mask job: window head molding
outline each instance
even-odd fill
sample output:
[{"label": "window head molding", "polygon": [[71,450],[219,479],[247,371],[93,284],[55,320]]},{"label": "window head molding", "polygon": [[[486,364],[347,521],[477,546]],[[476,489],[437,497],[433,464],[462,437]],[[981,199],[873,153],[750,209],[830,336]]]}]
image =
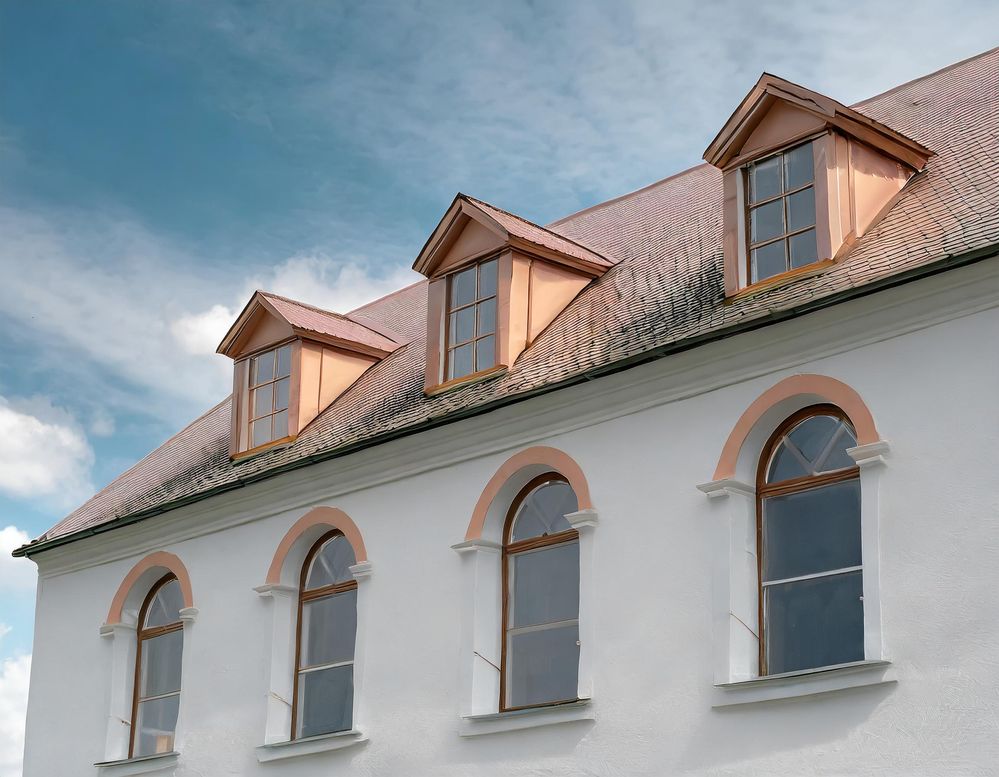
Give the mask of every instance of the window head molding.
[{"label": "window head molding", "polygon": [[130,610],[136,613],[154,582],[168,573],[175,577],[178,581],[183,598],[183,609],[194,609],[193,591],[188,571],[177,555],[163,551],[158,551],[146,556],[133,567],[122,581],[111,603],[105,625],[111,626],[122,623]]},{"label": "window head molding", "polygon": [[266,585],[271,586],[284,585],[296,587],[299,583],[299,575],[307,550],[318,537],[331,530],[339,531],[351,545],[355,559],[355,565],[365,564],[368,560],[366,548],[359,529],[352,519],[343,511],[337,508],[321,506],[310,510],[292,525],[282,539],[275,553],[267,572]]}]

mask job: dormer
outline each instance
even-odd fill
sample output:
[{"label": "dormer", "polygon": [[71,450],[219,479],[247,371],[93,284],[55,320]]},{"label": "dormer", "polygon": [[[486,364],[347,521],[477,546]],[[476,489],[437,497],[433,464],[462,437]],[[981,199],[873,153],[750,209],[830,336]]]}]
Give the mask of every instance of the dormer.
[{"label": "dormer", "polygon": [[706,151],[703,159],[723,172],[724,268],[726,298],[765,288],[821,271],[841,259],[855,242],[881,218],[908,180],[924,168],[931,153],[927,148],[855,110],[825,96],[769,74],[764,74],[732,115]]},{"label": "dormer", "polygon": [[450,206],[412,267],[429,279],[427,353],[425,391],[432,394],[494,375],[511,366],[519,356],[590,281],[606,272],[614,263],[592,250],[554,232],[460,193]]},{"label": "dormer", "polygon": [[370,367],[402,345],[400,336],[386,330],[376,330],[370,322],[361,323],[346,316],[324,310],[269,293],[256,291],[219,346],[218,352],[234,359],[232,414],[231,457],[237,458],[259,452],[291,441]]}]

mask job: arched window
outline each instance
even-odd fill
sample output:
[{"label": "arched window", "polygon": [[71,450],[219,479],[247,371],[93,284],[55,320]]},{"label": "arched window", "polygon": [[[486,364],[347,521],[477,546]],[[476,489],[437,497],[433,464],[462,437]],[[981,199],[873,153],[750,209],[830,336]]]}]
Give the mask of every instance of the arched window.
[{"label": "arched window", "polygon": [[833,405],[818,405],[803,409],[786,420],[774,433],[763,452],[758,473],[758,549],[760,589],[760,675],[776,674],[864,660],[864,620],[860,483],[858,467],[845,450],[857,445],[855,432],[843,413]]},{"label": "arched window", "polygon": [[139,612],[138,632],[129,751],[129,758],[171,752],[173,747],[180,700],[183,633],[180,611],[184,606],[183,594],[179,580],[172,573],[163,577],[152,587]]},{"label": "arched window", "polygon": [[505,710],[575,701],[578,693],[579,639],[579,534],[564,517],[578,510],[576,494],[561,475],[550,473],[531,480],[513,502],[505,524],[503,551],[503,634],[500,709]]},{"label": "arched window", "polygon": [[292,730],[293,739],[349,730],[353,724],[353,672],[356,626],[357,583],[349,568],[355,564],[355,555],[350,543],[338,529],[322,536],[307,555],[301,575]]}]

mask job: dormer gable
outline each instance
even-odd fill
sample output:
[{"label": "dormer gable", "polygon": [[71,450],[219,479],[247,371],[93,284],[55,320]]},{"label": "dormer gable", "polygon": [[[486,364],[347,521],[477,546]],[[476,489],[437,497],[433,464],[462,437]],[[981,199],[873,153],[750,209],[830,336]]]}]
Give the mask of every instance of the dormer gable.
[{"label": "dormer gable", "polygon": [[887,210],[908,180],[925,166],[932,152],[921,144],[854,109],[804,87],[765,73],[736,109],[704,153],[704,160],[723,171],[725,292],[728,298],[747,290],[760,289],[820,271],[844,257],[854,242],[865,234]]},{"label": "dormer gable", "polygon": [[511,366],[519,355],[593,279],[603,274],[614,262],[589,248],[559,234],[463,194],[458,194],[419,254],[412,268],[429,278],[428,297],[427,360],[424,390],[431,394],[493,375]]},{"label": "dormer gable", "polygon": [[256,291],[218,347],[217,352],[233,359],[234,369],[230,455],[239,457],[292,441],[315,418],[328,407],[370,367],[402,345],[402,338],[369,322],[362,323],[349,317],[262,291]]}]

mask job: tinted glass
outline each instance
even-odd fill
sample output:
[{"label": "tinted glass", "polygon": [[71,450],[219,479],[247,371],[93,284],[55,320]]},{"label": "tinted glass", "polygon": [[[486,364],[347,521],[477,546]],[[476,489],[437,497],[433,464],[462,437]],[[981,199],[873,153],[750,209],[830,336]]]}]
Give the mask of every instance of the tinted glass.
[{"label": "tinted glass", "polygon": [[353,667],[349,665],[328,669],[312,671],[299,674],[298,693],[298,704],[297,737],[307,737],[352,729],[353,679]]},{"label": "tinted glass", "polygon": [[776,449],[768,471],[767,482],[774,483],[793,478],[833,471],[856,465],[846,452],[847,448],[856,447],[855,435],[848,425],[836,417],[819,415],[807,418],[794,427]]},{"label": "tinted glass", "polygon": [[275,398],[274,399],[274,408],[278,410],[288,408],[289,402],[290,379],[286,378],[276,382],[274,385]]},{"label": "tinted glass", "polygon": [[791,267],[796,268],[805,266],[817,262],[817,252],[816,235],[814,230],[809,230],[806,232],[792,236],[789,240],[790,245]]},{"label": "tinted glass", "polygon": [[563,627],[510,635],[508,647],[509,660],[506,705],[512,707],[529,706],[548,702],[576,700],[578,691],[578,663],[579,657],[578,626],[573,625]]},{"label": "tinted glass", "polygon": [[496,294],[497,272],[497,262],[494,260],[479,265],[479,281],[478,298],[488,297]]},{"label": "tinted glass", "polygon": [[570,529],[570,525],[564,516],[578,511],[578,502],[572,489],[566,482],[554,481],[539,486],[524,499],[515,518],[511,537],[511,541],[515,541],[553,534]]},{"label": "tinted glass", "polygon": [[781,180],[780,157],[774,157],[753,165],[751,169],[751,195],[753,203],[781,194]]},{"label": "tinted glass", "polygon": [[509,603],[510,609],[510,626],[514,628],[574,619],[578,618],[579,594],[579,542],[569,542],[532,551],[517,553],[509,559],[512,576],[512,599]]},{"label": "tinted glass", "polygon": [[271,434],[271,421],[270,417],[266,417],[259,421],[252,422],[251,426],[252,444],[254,447],[268,442],[272,439]]},{"label": "tinted glass", "polygon": [[754,280],[762,280],[784,272],[787,268],[785,257],[785,241],[776,241],[760,248],[752,250],[752,256],[754,272]]},{"label": "tinted glass", "polygon": [[279,439],[288,435],[288,414],[286,410],[275,413],[272,417],[273,419],[273,424],[272,439]]},{"label": "tinted glass", "polygon": [[472,344],[466,344],[453,349],[449,354],[449,378],[456,378],[471,374],[474,370],[473,367],[473,348]]},{"label": "tinted glass", "polygon": [[790,191],[813,182],[814,165],[812,147],[810,142],[789,151],[784,155],[784,168],[786,185],[785,190]]},{"label": "tinted glass", "polygon": [[763,502],[764,562],[764,581],[783,579],[861,565],[861,544],[860,479],[852,480],[782,496],[767,497]]},{"label": "tinted glass", "polygon": [[254,385],[272,380],[274,376],[274,352],[272,351],[253,358],[254,372],[252,381]]},{"label": "tinted glass", "polygon": [[314,556],[306,580],[306,589],[310,590],[348,581],[353,579],[349,567],[355,564],[355,556],[352,547],[343,535],[336,535],[326,542]]},{"label": "tinted glass", "polygon": [[353,660],[356,631],[356,589],[346,592],[302,603],[302,619],[301,668]]},{"label": "tinted glass", "polygon": [[755,243],[772,239],[784,234],[783,207],[783,200],[777,200],[755,208],[751,212],[751,241]]},{"label": "tinted glass", "polygon": [[478,317],[477,330],[477,335],[481,335],[489,333],[495,332],[496,306],[496,299],[492,298],[481,303],[477,306]]},{"label": "tinted glass", "polygon": [[862,572],[848,573],[767,587],[764,594],[768,674],[774,674],[864,660],[863,631]]},{"label": "tinted glass", "polygon": [[285,345],[277,350],[277,376],[282,377],[290,375],[291,369],[290,365],[291,359],[291,345]]},{"label": "tinted glass", "polygon": [[475,307],[468,307],[460,310],[452,315],[452,343],[466,342],[474,337],[475,315]]},{"label": "tinted glass", "polygon": [[495,350],[494,337],[490,336],[481,339],[476,342],[476,370],[481,371],[495,366]]},{"label": "tinted glass", "polygon": [[259,417],[268,415],[272,412],[273,406],[273,384],[268,384],[254,390],[253,417]]},{"label": "tinted glass", "polygon": [[180,620],[179,610],[184,607],[183,596],[180,584],[177,580],[173,579],[159,587],[148,607],[145,615],[144,628],[150,628],[175,623]]},{"label": "tinted glass", "polygon": [[815,209],[814,188],[808,188],[788,196],[787,201],[788,212],[787,217],[788,221],[787,228],[789,232],[800,230],[815,225]]},{"label": "tinted glass", "polygon": [[156,637],[142,640],[140,697],[145,698],[179,691],[181,686],[181,664],[183,644],[183,632],[179,629]]},{"label": "tinted glass", "polygon": [[179,708],[179,695],[171,695],[163,698],[140,702],[137,711],[136,731],[133,752],[133,757],[171,752],[174,746],[174,736]]},{"label": "tinted glass", "polygon": [[473,303],[476,295],[476,268],[473,267],[452,276],[451,285],[451,309]]}]

